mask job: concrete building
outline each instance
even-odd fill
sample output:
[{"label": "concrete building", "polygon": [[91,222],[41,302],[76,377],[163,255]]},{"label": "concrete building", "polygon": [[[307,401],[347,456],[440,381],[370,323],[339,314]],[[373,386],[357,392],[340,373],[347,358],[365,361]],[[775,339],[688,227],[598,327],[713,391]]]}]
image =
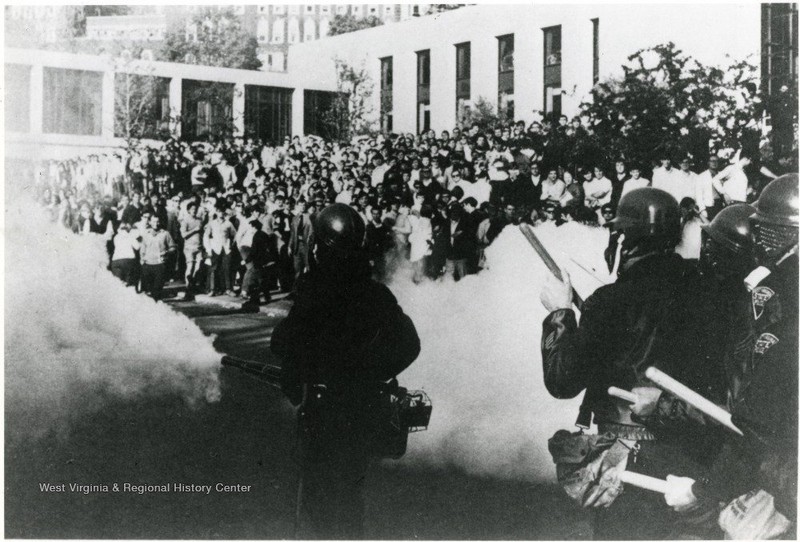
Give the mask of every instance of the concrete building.
[{"label": "concrete building", "polygon": [[61,39],[72,37],[75,31],[74,22],[83,16],[83,6],[53,5],[10,5],[5,7],[5,43],[53,43]]},{"label": "concrete building", "polygon": [[261,5],[219,5],[153,6],[151,14],[134,16],[107,16],[87,17],[87,38],[105,40],[122,39],[160,41],[168,27],[172,24],[184,22],[187,26],[187,36],[196,35],[197,30],[190,20],[193,15],[208,9],[232,9],[241,20],[246,30],[257,38],[259,46],[259,55],[265,71],[287,71],[288,48],[295,44],[318,40],[327,37],[332,20],[337,15],[351,15],[358,19],[377,17],[387,24],[430,14],[436,9],[434,4],[265,4]]},{"label": "concrete building", "polygon": [[417,132],[428,127],[438,131],[455,127],[461,111],[482,97],[514,118],[531,121],[535,111],[575,113],[597,80],[619,72],[629,55],[642,48],[671,41],[687,53],[705,64],[725,64],[726,56],[759,64],[761,25],[761,5],[639,4],[627,5],[573,4],[479,5],[333,37],[321,41],[298,44],[289,50],[289,66],[303,66],[293,77],[298,84],[332,90],[336,87],[335,59],[341,59],[353,66],[364,66],[377,86],[372,97],[373,115],[385,131]]},{"label": "concrete building", "polygon": [[155,42],[164,40],[167,28],[167,20],[163,15],[155,14],[147,15],[96,16],[86,18],[86,38],[94,40],[107,41],[122,40],[151,41]]},{"label": "concrete building", "polygon": [[[304,128],[303,105],[308,95],[316,95],[325,90],[315,86],[300,88],[293,84],[289,74],[151,61],[114,59],[109,56],[82,55],[69,53],[6,48],[4,57],[5,79],[5,150],[7,158],[62,158],[124,147],[124,140],[120,131],[120,108],[125,106],[127,75],[136,76],[151,81],[152,119],[160,136],[170,132],[191,139],[203,137],[217,124],[225,123],[232,126],[232,134],[259,137],[266,141],[279,142],[287,135],[303,133]],[[205,97],[205,93],[196,91],[215,84],[228,101],[221,104]]]}]

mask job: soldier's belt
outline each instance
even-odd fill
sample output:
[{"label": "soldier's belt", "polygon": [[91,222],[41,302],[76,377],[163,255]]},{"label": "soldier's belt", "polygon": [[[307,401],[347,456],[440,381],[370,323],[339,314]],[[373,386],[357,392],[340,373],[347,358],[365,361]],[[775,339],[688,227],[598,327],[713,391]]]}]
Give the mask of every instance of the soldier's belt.
[{"label": "soldier's belt", "polygon": [[610,433],[618,438],[642,441],[652,441],[657,440],[656,436],[643,426],[639,426],[611,423],[600,423],[598,426],[598,434]]}]

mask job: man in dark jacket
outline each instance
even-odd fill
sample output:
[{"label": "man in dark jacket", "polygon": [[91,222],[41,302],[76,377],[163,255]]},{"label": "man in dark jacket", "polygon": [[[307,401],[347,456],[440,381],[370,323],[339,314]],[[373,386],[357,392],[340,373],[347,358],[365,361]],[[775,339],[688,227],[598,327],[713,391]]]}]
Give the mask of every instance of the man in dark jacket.
[{"label": "man in dark jacket", "polygon": [[450,205],[448,209],[448,227],[446,269],[445,274],[453,277],[456,282],[468,273],[468,261],[474,258],[477,250],[476,243],[476,232],[477,228],[473,223],[470,216],[466,214],[460,204],[456,202]]},{"label": "man in dark jacket", "polygon": [[415,360],[421,348],[414,324],[403,312],[388,288],[370,279],[369,259],[364,249],[365,225],[355,210],[344,204],[335,204],[320,212],[315,222],[315,267],[299,280],[295,302],[288,316],[273,331],[271,349],[282,361],[281,382],[284,393],[294,405],[300,405],[300,449],[302,464],[303,490],[301,501],[303,517],[308,521],[315,537],[330,539],[358,539],[363,537],[364,496],[363,485],[367,470],[377,444],[374,439],[382,420],[375,417],[380,412],[382,383],[394,378]]},{"label": "man in dark jacket", "polygon": [[249,299],[242,306],[242,310],[250,312],[258,312],[262,293],[264,294],[266,303],[270,302],[271,294],[264,278],[264,270],[269,263],[274,262],[274,257],[271,252],[271,246],[269,236],[263,231],[261,222],[257,219],[252,219],[251,224],[255,230],[250,250],[245,259],[246,272],[243,280],[242,289],[249,294]]},{"label": "man in dark jacket", "polygon": [[[579,326],[571,306],[571,285],[552,278],[542,293],[542,301],[551,314],[544,320],[542,336],[542,355],[545,386],[555,398],[573,398],[586,389],[582,413],[589,413],[590,418],[581,422],[589,426],[592,413],[600,433],[608,433],[628,444],[627,470],[664,479],[670,473],[701,477],[706,471],[705,465],[674,442],[657,440],[656,436],[632,418],[629,404],[609,395],[606,391],[612,386],[628,390],[646,384],[645,370],[653,365],[707,396],[722,393],[724,379],[718,369],[696,362],[704,352],[704,339],[695,303],[699,293],[699,281],[694,268],[673,252],[680,238],[680,215],[677,203],[669,194],[660,190],[645,188],[630,192],[621,200],[614,226],[623,234],[617,283],[598,288],[584,303]],[[702,519],[715,513],[716,509],[697,508],[680,514],[665,506],[661,495],[627,485],[622,493],[606,508],[595,508],[594,535],[596,539],[662,539],[687,536],[714,538],[718,535],[712,523]]]}]

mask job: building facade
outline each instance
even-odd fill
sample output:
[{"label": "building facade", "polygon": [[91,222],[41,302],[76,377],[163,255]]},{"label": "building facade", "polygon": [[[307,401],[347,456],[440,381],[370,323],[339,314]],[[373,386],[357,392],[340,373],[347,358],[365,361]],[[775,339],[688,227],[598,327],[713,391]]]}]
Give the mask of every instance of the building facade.
[{"label": "building facade", "polygon": [[[304,104],[310,96],[326,96],[325,89],[315,85],[303,89],[294,84],[289,74],[151,61],[136,60],[48,51],[6,48],[4,58],[6,156],[11,159],[62,158],[124,147],[126,134],[124,124],[131,119],[153,128],[151,135],[163,138],[171,134],[191,140],[217,135],[222,128],[232,135],[257,138],[274,143],[282,142],[284,136],[302,133],[309,120],[304,118]],[[140,108],[130,104],[145,97],[147,118],[131,118]],[[212,98],[208,90],[212,87],[216,90]]]},{"label": "building facade", "polygon": [[126,39],[134,40],[161,41],[170,24],[181,23],[187,24],[187,36],[197,35],[197,30],[190,21],[193,15],[203,10],[214,9],[233,9],[249,33],[256,37],[259,45],[259,55],[265,71],[287,71],[288,48],[295,44],[319,40],[328,36],[331,23],[335,15],[350,15],[357,19],[376,17],[385,24],[397,22],[429,14],[437,8],[432,4],[264,4],[260,5],[226,5],[212,6],[208,5],[153,7],[151,14],[132,16],[99,16],[86,18],[87,38],[101,40]]},{"label": "building facade", "polygon": [[336,86],[335,59],[340,59],[355,67],[364,67],[376,86],[371,101],[372,118],[385,130],[414,133],[429,128],[439,131],[456,126],[465,109],[483,99],[508,117],[529,121],[540,111],[573,115],[598,80],[619,73],[628,56],[643,48],[672,41],[681,49],[705,64],[725,64],[729,57],[759,64],[761,25],[760,5],[640,4],[626,5],[544,5],[478,5],[329,38],[322,41],[298,44],[289,51],[289,66],[303,66],[295,76],[298,83],[314,83],[332,91]]}]

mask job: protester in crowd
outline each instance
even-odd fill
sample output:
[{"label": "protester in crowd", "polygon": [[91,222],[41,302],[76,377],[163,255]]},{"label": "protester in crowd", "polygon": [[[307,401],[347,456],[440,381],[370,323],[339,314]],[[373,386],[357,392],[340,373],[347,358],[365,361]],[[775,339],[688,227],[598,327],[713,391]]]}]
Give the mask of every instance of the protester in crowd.
[{"label": "protester in crowd", "polygon": [[141,257],[142,269],[141,273],[142,291],[147,292],[154,300],[160,300],[166,276],[165,261],[168,253],[175,250],[175,244],[168,232],[162,229],[158,217],[154,215],[149,215],[147,228],[142,232],[141,251]]}]

